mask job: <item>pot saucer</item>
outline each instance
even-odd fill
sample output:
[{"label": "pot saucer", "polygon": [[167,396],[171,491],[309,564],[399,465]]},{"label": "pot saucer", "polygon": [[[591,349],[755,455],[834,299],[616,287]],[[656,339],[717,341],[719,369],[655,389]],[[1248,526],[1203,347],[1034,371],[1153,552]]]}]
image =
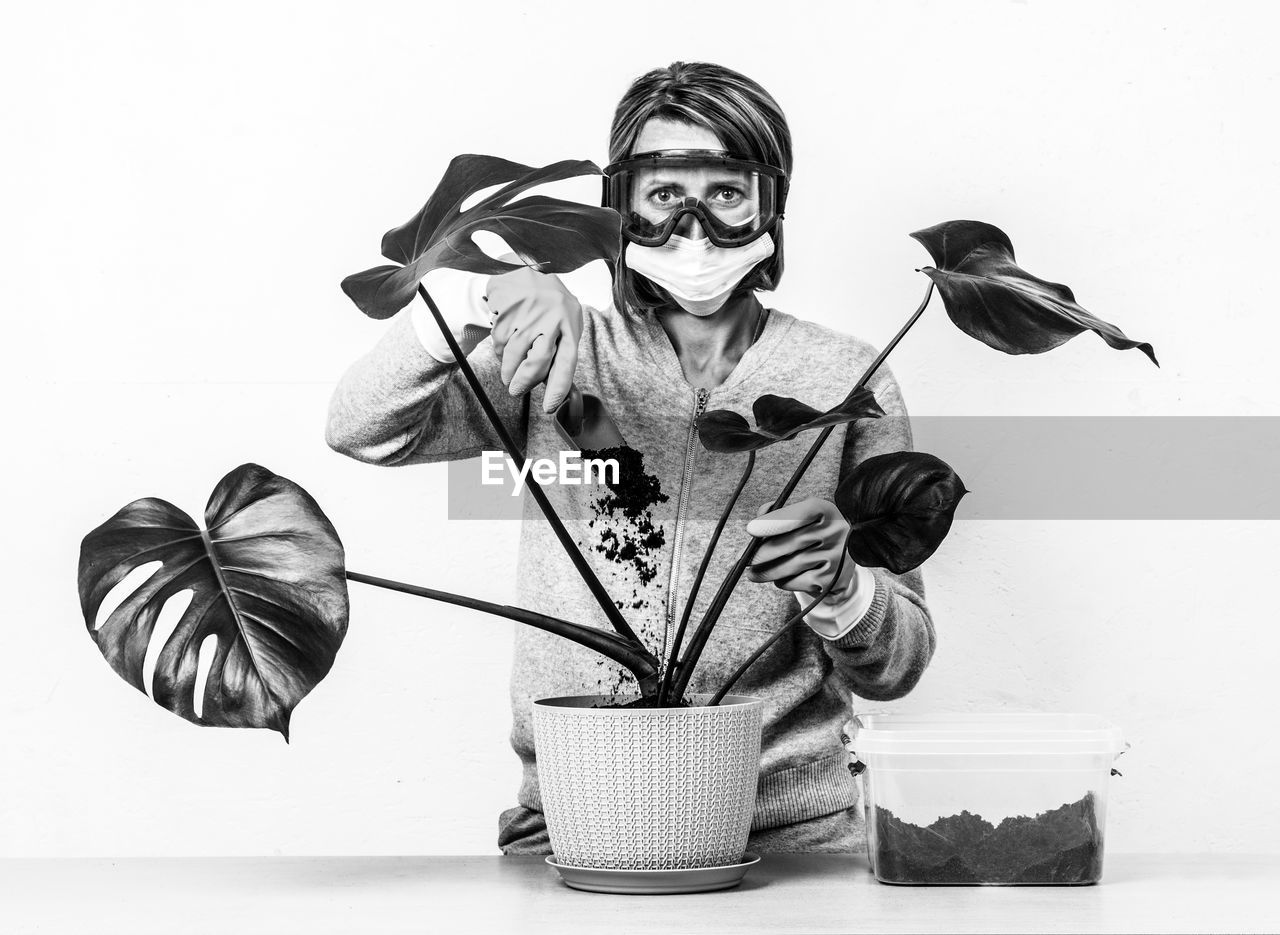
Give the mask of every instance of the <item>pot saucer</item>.
[{"label": "pot saucer", "polygon": [[727,889],[737,886],[750,868],[760,861],[759,855],[747,852],[740,863],[714,867],[667,869],[608,869],[577,867],[558,863],[553,855],[546,857],[545,862],[559,872],[565,884],[574,889],[603,893],[648,895],[693,893]]}]

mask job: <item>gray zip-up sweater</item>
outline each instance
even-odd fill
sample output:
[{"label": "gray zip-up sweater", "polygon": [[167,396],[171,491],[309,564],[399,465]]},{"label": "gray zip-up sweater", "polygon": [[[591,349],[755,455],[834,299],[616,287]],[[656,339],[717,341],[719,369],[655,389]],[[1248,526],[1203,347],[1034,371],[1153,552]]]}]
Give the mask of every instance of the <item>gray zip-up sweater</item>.
[{"label": "gray zip-up sweater", "polygon": [[[710,534],[737,481],[747,455],[707,453],[696,441],[692,423],[699,408],[734,410],[750,418],[752,401],[766,393],[788,395],[824,410],[842,398],[876,355],[875,348],[855,338],[773,309],[761,334],[722,385],[706,391],[688,385],[669,339],[657,319],[586,308],[575,381],[582,390],[604,399],[629,445],[640,452],[664,494],[642,515],[600,508],[600,487],[555,485],[544,488],[627,620],[659,657],[673,633]],[[851,694],[877,702],[902,697],[917,683],[933,654],[934,634],[919,570],[901,576],[874,568],[874,598],[858,625],[834,641],[799,625],[744,676],[734,691],[766,698],[762,759],[754,829],[776,828],[851,808],[858,799],[839,731],[850,715]],[[376,345],[345,372],[332,395],[325,439],[333,449],[364,462],[391,467],[472,457],[501,447],[456,364],[442,364],[423,350],[408,307],[394,317]],[[518,627],[511,680],[512,744],[524,767],[517,801],[526,809],[541,812],[530,704],[543,697],[627,690],[629,673],[584,647],[528,627]],[[519,604],[544,613],[605,629],[609,625],[530,497],[525,497],[517,572]],[[912,438],[900,390],[884,365],[869,384],[888,417],[837,427],[791,498],[831,497],[842,475],[870,455],[911,448]],[[689,690],[711,691],[798,608],[792,592],[742,579],[715,630]],[[727,525],[694,607],[694,624],[749,539],[744,528],[762,504],[775,498],[815,435],[809,432],[759,451],[755,470]],[[527,458],[557,458],[563,445],[541,405],[543,387],[514,399],[502,384],[491,339],[484,340],[467,357]]]}]

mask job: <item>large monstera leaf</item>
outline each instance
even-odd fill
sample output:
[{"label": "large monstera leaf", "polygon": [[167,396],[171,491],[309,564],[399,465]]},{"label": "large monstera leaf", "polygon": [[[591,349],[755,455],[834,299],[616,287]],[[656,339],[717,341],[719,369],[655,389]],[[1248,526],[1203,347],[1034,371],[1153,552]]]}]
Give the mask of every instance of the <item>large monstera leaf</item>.
[{"label": "large monstera leaf", "polygon": [[866,567],[884,567],[898,574],[915,569],[934,553],[948,533],[959,501],[968,491],[950,466],[935,456],[923,452],[900,451],[867,458],[856,466],[837,487],[834,501],[852,528],[848,551],[855,562]]},{"label": "large monstera leaf", "polygon": [[1158,365],[1151,344],[1128,339],[1118,327],[1096,317],[1078,305],[1070,288],[1034,277],[1016,265],[1013,246],[1006,234],[995,226],[977,221],[956,219],[910,234],[927,248],[936,266],[921,270],[933,280],[941,294],[949,317],[960,329],[989,346],[1009,354],[1038,354],[1054,349],[1087,329],[1098,334],[1107,344],[1116,349],[1138,348]]},{"label": "large monstera leaf", "polygon": [[[206,505],[204,529],[177,507],[159,498],[143,498],[128,504],[83,539],[77,583],[87,629],[113,670],[144,693],[143,664],[162,605],[172,596],[189,589],[193,597],[157,658],[152,692],[156,703],[195,723],[208,726],[270,728],[287,737],[292,710],[330,670],[348,626],[348,605],[343,548],[336,531],[315,501],[300,485],[249,462],[222,477]],[[158,560],[164,563],[114,610],[97,630],[93,624],[108,592],[136,568]],[[194,705],[200,644],[211,634],[217,638],[199,716]]]},{"label": "large monstera leaf", "polygon": [[[473,240],[473,234],[483,230],[498,235],[521,259],[523,264],[544,273],[566,273],[597,259],[616,261],[621,247],[621,217],[611,209],[580,204],[544,196],[530,196],[514,202],[510,199],[538,185],[601,172],[593,162],[567,159],[538,169],[489,155],[464,154],[454,158],[427,203],[408,222],[387,232],[382,239],[381,254],[398,265],[376,267],[344,278],[342,289],[366,315],[379,320],[391,317],[413,300],[419,282],[432,270],[444,267],[493,276],[524,267],[487,256]],[[463,211],[460,205],[474,194],[495,185],[505,186]]]}]

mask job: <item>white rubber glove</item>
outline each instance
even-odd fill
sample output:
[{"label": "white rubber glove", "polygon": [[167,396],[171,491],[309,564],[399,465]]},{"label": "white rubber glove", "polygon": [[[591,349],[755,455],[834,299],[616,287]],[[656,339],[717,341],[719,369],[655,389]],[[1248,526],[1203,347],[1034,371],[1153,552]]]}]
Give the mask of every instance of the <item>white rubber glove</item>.
[{"label": "white rubber glove", "polygon": [[539,273],[530,268],[488,278],[488,305],[499,313],[493,331],[493,347],[501,362],[500,376],[512,395],[520,395],[545,380],[543,410],[551,414],[566,399],[573,383],[579,342],[583,329],[583,306],[556,275]]},{"label": "white rubber glove", "polygon": [[[431,271],[424,279],[422,284],[436,304],[464,354],[469,354],[485,337],[486,333],[464,326],[473,325],[487,330],[493,327],[495,317],[490,311],[484,297],[488,276],[446,268]],[[431,356],[442,363],[453,363],[455,359],[428,306],[419,296],[411,306],[412,321],[420,343]]]},{"label": "white rubber glove", "polygon": [[801,606],[806,606],[830,583],[838,565],[841,571],[830,592],[804,619],[809,627],[828,640],[838,639],[855,627],[872,604],[875,582],[870,570],[858,565],[847,555],[840,561],[849,525],[831,501],[814,497],[756,516],[746,527],[747,534],[765,539],[747,573],[749,580],[761,582],[771,581],[781,588],[793,591]]}]

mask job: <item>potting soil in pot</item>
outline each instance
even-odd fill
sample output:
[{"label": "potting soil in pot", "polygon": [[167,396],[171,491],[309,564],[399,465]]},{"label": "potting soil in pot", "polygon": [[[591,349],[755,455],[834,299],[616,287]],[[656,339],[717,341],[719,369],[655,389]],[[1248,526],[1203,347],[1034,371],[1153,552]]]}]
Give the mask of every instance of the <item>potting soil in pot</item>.
[{"label": "potting soil in pot", "polygon": [[875,838],[877,877],[886,882],[914,884],[1054,884],[1095,882],[1101,877],[1102,839],[1096,818],[1094,793],[1088,792],[1082,799],[1036,815],[1007,817],[997,825],[967,811],[939,818],[925,828],[903,821],[883,806],[875,809]]}]

